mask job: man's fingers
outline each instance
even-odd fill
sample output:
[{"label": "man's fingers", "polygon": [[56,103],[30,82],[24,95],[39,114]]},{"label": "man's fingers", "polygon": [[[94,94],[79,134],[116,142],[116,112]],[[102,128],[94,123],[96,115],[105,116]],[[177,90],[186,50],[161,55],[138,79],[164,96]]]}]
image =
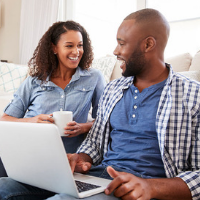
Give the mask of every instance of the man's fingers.
[{"label": "man's fingers", "polygon": [[119,174],[119,172],[118,172],[111,167],[109,166],[108,165],[107,170],[108,174],[113,178],[117,177]]},{"label": "man's fingers", "polygon": [[107,187],[105,190],[105,194],[109,195],[110,194],[118,187],[121,185],[121,184],[122,183],[115,179],[115,178],[119,176],[120,174],[120,172],[118,172],[111,167],[109,166],[108,165],[107,170],[108,174],[113,178],[114,178],[114,179]]},{"label": "man's fingers", "polygon": [[75,169],[76,165],[78,161],[78,154],[67,154],[67,155],[69,162],[72,172],[73,173]]}]

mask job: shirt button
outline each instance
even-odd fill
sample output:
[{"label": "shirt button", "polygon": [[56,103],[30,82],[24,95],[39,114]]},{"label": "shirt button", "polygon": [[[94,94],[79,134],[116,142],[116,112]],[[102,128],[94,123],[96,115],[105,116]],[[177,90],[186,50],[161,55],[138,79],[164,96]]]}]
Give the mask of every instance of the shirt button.
[{"label": "shirt button", "polygon": [[137,99],[137,96],[135,96],[134,99]]},{"label": "shirt button", "polygon": [[64,95],[61,95],[61,98],[64,98]]},{"label": "shirt button", "polygon": [[135,90],[135,93],[139,92],[137,91],[139,90]]},{"label": "shirt button", "polygon": [[134,119],[136,117],[134,113],[132,116]]},{"label": "shirt button", "polygon": [[85,91],[85,88],[83,88],[83,91]]},{"label": "shirt button", "polygon": [[134,105],[134,109],[137,109],[137,107],[138,106]]}]

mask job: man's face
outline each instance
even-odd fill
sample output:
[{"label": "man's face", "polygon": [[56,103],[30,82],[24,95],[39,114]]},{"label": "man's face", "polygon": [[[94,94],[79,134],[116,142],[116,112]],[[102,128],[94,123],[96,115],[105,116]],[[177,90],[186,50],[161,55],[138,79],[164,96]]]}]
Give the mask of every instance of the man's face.
[{"label": "man's face", "polygon": [[144,67],[145,67],[145,62],[146,64],[144,53],[141,52],[139,48],[136,48],[135,51],[133,51],[132,55],[130,57],[125,63],[126,66],[124,72],[123,70],[122,75],[126,77],[131,76],[135,76],[141,73]]},{"label": "man's face", "polygon": [[121,62],[120,68],[122,69],[122,75],[126,77],[129,76],[135,76],[142,72],[144,68],[146,63],[144,54],[140,48],[141,40],[143,37],[139,31],[139,29],[136,24],[135,26],[134,24],[134,20],[124,20],[120,26],[117,33],[117,40],[118,44],[114,52],[114,53]]}]

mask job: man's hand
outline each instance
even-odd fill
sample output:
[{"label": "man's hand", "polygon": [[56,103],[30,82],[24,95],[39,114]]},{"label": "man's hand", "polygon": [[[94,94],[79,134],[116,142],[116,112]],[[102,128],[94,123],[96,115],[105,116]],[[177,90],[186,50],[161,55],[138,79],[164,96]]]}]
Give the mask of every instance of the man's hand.
[{"label": "man's hand", "polygon": [[86,154],[82,153],[78,154],[74,153],[76,154],[67,154],[68,159],[71,167],[72,173],[75,172],[84,173],[88,172],[91,167],[92,163],[92,159]]},{"label": "man's hand", "polygon": [[124,200],[129,200],[127,199],[134,200],[150,200],[151,198],[151,193],[152,189],[150,184],[148,183],[148,179],[143,179],[135,176],[129,173],[115,171],[112,167],[108,167],[107,170],[109,174],[114,180],[109,184],[105,190],[105,193],[108,195],[114,192],[114,195],[123,199]]}]

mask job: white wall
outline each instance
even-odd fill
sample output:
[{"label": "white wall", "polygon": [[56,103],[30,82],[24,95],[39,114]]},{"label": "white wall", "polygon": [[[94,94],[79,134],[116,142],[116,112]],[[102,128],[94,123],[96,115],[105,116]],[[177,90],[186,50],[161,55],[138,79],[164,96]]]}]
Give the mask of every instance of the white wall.
[{"label": "white wall", "polygon": [[1,18],[0,37],[0,60],[8,60],[8,62],[19,63],[19,40],[20,22],[20,18],[21,0],[0,0],[1,4]]}]

